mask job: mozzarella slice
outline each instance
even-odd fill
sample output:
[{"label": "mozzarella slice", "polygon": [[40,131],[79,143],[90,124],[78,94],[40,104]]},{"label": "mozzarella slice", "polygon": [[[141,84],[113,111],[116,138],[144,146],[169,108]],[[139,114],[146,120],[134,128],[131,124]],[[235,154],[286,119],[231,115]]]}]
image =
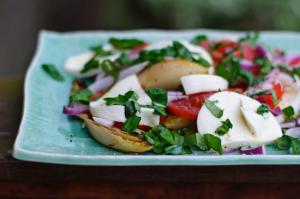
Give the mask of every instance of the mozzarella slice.
[{"label": "mozzarella slice", "polygon": [[141,112],[139,113],[138,111],[137,116],[141,117],[141,119],[140,124],[148,126],[153,127],[159,124],[160,120],[160,116],[156,115],[153,114],[154,110],[155,109],[149,108],[141,108]]},{"label": "mozzarella slice", "polygon": [[113,121],[97,117],[93,117],[93,120],[97,123],[104,126],[108,127],[112,127],[114,123]]},{"label": "mozzarella slice", "polygon": [[113,97],[115,97],[121,94],[122,95],[129,91],[135,91],[139,98],[138,99],[138,103],[145,105],[149,105],[152,102],[150,98],[142,88],[141,84],[140,84],[138,79],[136,75],[132,75],[127,77],[122,80],[117,82],[102,98]]},{"label": "mozzarella slice", "polygon": [[[150,98],[142,88],[140,84],[136,75],[132,75],[118,82],[101,98],[96,101],[90,103],[90,111],[93,116],[109,120],[120,122],[126,122],[125,110],[124,106],[118,105],[111,105],[107,106],[105,103],[104,98],[111,97],[116,97],[121,94],[122,95],[129,91],[134,91],[138,96],[138,103],[144,105],[150,105],[152,102]],[[158,115],[153,114],[154,109],[148,108],[141,108],[141,112],[136,114],[142,118],[140,124],[153,127],[159,124],[160,118]]]},{"label": "mozzarella slice", "polygon": [[204,92],[213,91],[224,90],[228,88],[228,81],[225,79],[221,77],[214,75],[194,74],[196,75],[190,75],[181,77],[181,81],[186,94],[188,95],[191,94]]},{"label": "mozzarella slice", "polygon": [[[259,102],[247,96],[242,95],[234,92],[225,91],[223,92],[219,92],[208,98],[212,101],[216,100],[219,102],[215,105],[224,110],[222,118],[216,118],[204,105],[200,110],[198,116],[197,123],[197,127],[200,134],[209,133],[219,137],[221,139],[223,147],[234,148],[245,146],[256,147],[265,144],[270,143],[283,135],[280,127],[274,116],[270,113],[267,113],[267,115],[261,116],[256,113],[257,108],[261,105]],[[229,131],[226,135],[220,136],[214,133],[217,128],[223,123],[220,123],[228,118],[234,126]]]},{"label": "mozzarella slice", "polygon": [[[103,120],[122,122],[123,123],[126,121],[125,110],[124,106],[118,105],[116,105],[106,106],[104,101],[101,101],[104,103],[98,105],[97,107],[92,109],[91,112],[93,116],[96,116],[97,120],[94,121],[99,122],[103,122]],[[153,114],[154,110],[155,109],[147,108],[141,108],[141,111],[136,114],[137,116],[141,117],[141,119],[140,124],[148,126],[153,127],[159,124],[160,120],[159,116]]]},{"label": "mozzarella slice", "polygon": [[98,102],[97,106],[92,105],[91,107],[90,105],[90,111],[93,116],[109,120],[120,122],[124,122],[126,121],[125,110],[124,106],[118,105],[116,105],[106,106],[104,100],[100,102]]},{"label": "mozzarella slice", "polygon": [[[66,62],[64,67],[66,71],[70,74],[75,77],[89,77],[97,74],[102,72],[102,70],[100,69],[93,69],[85,73],[81,73],[82,69],[83,69],[85,64],[94,56],[94,53],[90,51],[88,52],[87,52],[75,55],[68,58]],[[107,59],[112,60],[110,61],[114,61],[121,55],[118,53],[110,56],[100,57],[95,58],[100,62],[101,62]]]}]

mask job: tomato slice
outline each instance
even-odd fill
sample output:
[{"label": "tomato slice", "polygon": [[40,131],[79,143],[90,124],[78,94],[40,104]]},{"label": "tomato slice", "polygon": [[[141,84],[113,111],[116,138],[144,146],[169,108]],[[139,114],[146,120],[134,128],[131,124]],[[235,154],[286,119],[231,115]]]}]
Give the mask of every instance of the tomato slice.
[{"label": "tomato slice", "polygon": [[267,104],[271,109],[275,109],[277,106],[280,99],[281,101],[282,95],[283,97],[284,91],[282,85],[280,83],[277,83],[273,84],[273,89],[275,93],[278,100],[278,102],[274,102],[274,98],[271,93],[260,96],[257,96],[256,98],[259,102]]},{"label": "tomato slice", "polygon": [[[190,95],[189,95],[187,99],[183,99],[175,101],[169,103],[167,109],[168,113],[184,118],[192,120],[196,120],[200,109],[204,103],[207,98],[219,91],[210,91],[212,92],[207,92]],[[233,91],[241,93],[244,91],[240,88],[232,88],[227,90],[232,91]]]}]

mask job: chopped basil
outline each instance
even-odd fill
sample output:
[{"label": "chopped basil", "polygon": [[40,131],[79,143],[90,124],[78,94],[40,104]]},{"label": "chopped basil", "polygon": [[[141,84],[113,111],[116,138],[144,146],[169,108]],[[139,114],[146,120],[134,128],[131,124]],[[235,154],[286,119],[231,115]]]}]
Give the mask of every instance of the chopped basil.
[{"label": "chopped basil", "polygon": [[152,107],[154,110],[154,114],[161,115],[166,115],[167,101],[167,91],[165,89],[161,88],[148,88],[146,91],[149,97],[151,98],[152,102]]},{"label": "chopped basil", "polygon": [[123,50],[133,49],[134,48],[142,45],[146,43],[145,42],[141,40],[137,39],[122,39],[114,38],[110,38],[109,41],[109,43],[115,47],[115,48]]},{"label": "chopped basil", "polygon": [[223,154],[223,149],[222,147],[220,138],[217,137],[211,134],[204,134],[203,136],[206,143],[209,149],[212,149],[220,154]]},{"label": "chopped basil", "polygon": [[291,144],[290,153],[293,154],[300,154],[300,140],[295,138],[291,138]]},{"label": "chopped basil", "polygon": [[215,132],[216,134],[221,136],[224,135],[229,132],[230,128],[231,130],[233,126],[230,120],[229,119],[225,119],[227,120],[221,122],[222,124],[221,126],[217,128]]},{"label": "chopped basil", "polygon": [[106,105],[125,105],[126,102],[130,100],[136,101],[138,98],[137,94],[133,91],[129,91],[127,92],[123,95],[119,95],[116,97],[112,97],[104,98],[104,100],[106,103]]},{"label": "chopped basil", "polygon": [[104,50],[102,45],[97,45],[99,46],[94,46],[89,49],[94,52],[96,56],[108,56],[113,54],[113,52],[111,51]]},{"label": "chopped basil", "polygon": [[202,151],[206,151],[213,150],[221,154],[223,153],[223,149],[221,144],[221,140],[217,137],[211,134],[206,134],[202,135],[198,133],[193,133],[195,134],[190,134],[186,136],[185,137],[184,144],[185,146],[196,147],[200,149]]},{"label": "chopped basil", "polygon": [[153,145],[153,151],[156,153],[177,154],[175,155],[183,154],[187,154],[192,153],[192,149],[196,149],[197,148],[203,151],[213,150],[221,154],[224,152],[221,145],[221,140],[215,136],[210,134],[206,134],[202,135],[198,133],[193,132],[187,129],[171,130],[167,129],[164,125],[158,125],[150,130],[149,132],[144,132],[143,134],[146,140],[149,144]]},{"label": "chopped basil", "polygon": [[283,135],[283,136],[279,138],[274,141],[274,145],[277,149],[282,150],[286,150],[290,148],[291,144],[291,140],[289,136],[285,135]]},{"label": "chopped basil", "polygon": [[198,35],[192,39],[191,42],[192,43],[197,45],[198,44],[199,44],[204,41],[208,40],[208,37],[205,35]]},{"label": "chopped basil", "polygon": [[139,62],[140,61],[147,61],[151,63],[149,64],[154,64],[158,62],[162,61],[167,57],[171,57],[180,58],[195,62],[205,67],[209,67],[210,65],[206,60],[201,57],[194,58],[193,53],[188,50],[184,45],[177,41],[174,41],[172,45],[162,49],[156,50],[148,50],[140,52]]},{"label": "chopped basil", "polygon": [[293,71],[293,74],[298,75],[296,76],[300,77],[300,66],[296,67]]},{"label": "chopped basil", "polygon": [[290,119],[294,116],[295,112],[293,107],[291,106],[289,106],[283,109],[282,110],[283,114],[285,115],[287,119]]},{"label": "chopped basil", "polygon": [[42,68],[49,76],[58,81],[64,81],[64,78],[59,72],[56,68],[55,65],[51,64],[42,64]]},{"label": "chopped basil", "polygon": [[85,104],[88,104],[93,93],[91,93],[93,92],[87,89],[83,89],[85,90],[81,90],[77,92],[71,92],[70,96],[69,97],[70,102],[76,101],[81,102]]},{"label": "chopped basil", "polygon": [[300,154],[300,139],[295,138],[285,135],[283,135],[283,136],[274,141],[273,146],[279,150],[290,150],[288,151],[292,154]]},{"label": "chopped basil", "polygon": [[112,61],[108,59],[101,62],[100,66],[102,70],[106,76],[112,76],[115,80],[116,81],[119,77],[120,70],[118,65]]},{"label": "chopped basil", "polygon": [[127,118],[131,116],[137,114],[135,113],[140,112],[141,106],[135,101],[129,100],[131,101],[127,101],[125,104],[125,115]]},{"label": "chopped basil", "polygon": [[269,107],[265,104],[261,104],[258,108],[256,112],[258,113],[256,114],[263,115],[264,113],[268,113],[269,111]]},{"label": "chopped basil", "polygon": [[273,67],[271,63],[268,58],[262,57],[256,57],[254,60],[254,62],[260,66],[260,75],[264,75],[264,76],[268,74],[272,69]]},{"label": "chopped basil", "polygon": [[129,117],[128,117],[122,127],[122,130],[130,133],[133,132],[135,131],[133,130],[136,130],[141,120],[141,117],[135,116],[137,115],[133,115]]},{"label": "chopped basil", "polygon": [[240,42],[246,42],[252,46],[256,45],[259,37],[259,33],[257,32],[249,32],[251,33],[247,33],[246,36],[240,38],[239,41]]},{"label": "chopped basil", "polygon": [[219,101],[214,101],[206,100],[205,103],[206,108],[216,117],[219,118],[221,118],[223,114],[223,110],[221,109],[217,106],[216,107],[216,103]]},{"label": "chopped basil", "polygon": [[93,58],[92,58],[85,64],[83,68],[80,72],[81,74],[82,72],[82,74],[87,72],[91,70],[99,68],[100,63],[99,62],[97,59],[96,60],[94,56]]},{"label": "chopped basil", "polygon": [[216,70],[217,75],[218,75],[228,80],[230,85],[233,86],[235,86],[238,81],[241,81],[247,83],[247,85],[251,86],[255,86],[256,85],[261,81],[263,80],[262,78],[258,78],[253,76],[253,74],[241,68],[240,63],[240,59],[238,58],[236,58],[231,55],[221,61],[223,62],[221,63],[217,66],[217,72]]}]

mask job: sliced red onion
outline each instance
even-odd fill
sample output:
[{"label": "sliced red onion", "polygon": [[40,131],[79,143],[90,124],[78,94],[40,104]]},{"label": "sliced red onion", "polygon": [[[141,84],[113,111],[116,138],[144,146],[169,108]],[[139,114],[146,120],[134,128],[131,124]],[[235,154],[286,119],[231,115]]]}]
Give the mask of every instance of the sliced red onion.
[{"label": "sliced red onion", "polygon": [[97,81],[96,81],[87,88],[92,91],[94,93],[96,93],[105,89],[109,87],[113,84],[114,80],[111,76],[106,76],[108,77],[105,77]]},{"label": "sliced red onion", "polygon": [[281,107],[277,107],[274,109],[270,109],[270,112],[275,116],[279,116],[282,112],[280,108]]},{"label": "sliced red onion", "polygon": [[288,129],[296,127],[296,121],[292,121],[290,122],[282,123],[281,122],[280,127],[284,129]]},{"label": "sliced red onion", "polygon": [[225,154],[232,153],[238,150],[237,148],[224,148],[224,152]]},{"label": "sliced red onion", "polygon": [[104,74],[102,73],[100,73],[96,76],[95,81],[99,81],[104,78]]},{"label": "sliced red onion", "polygon": [[299,126],[300,126],[300,117],[295,120],[296,121],[296,125]]},{"label": "sliced red onion", "polygon": [[79,114],[89,113],[89,107],[86,105],[77,105],[73,106],[64,106],[63,111],[64,114],[69,115],[81,115]]},{"label": "sliced red onion", "polygon": [[[101,80],[96,81],[92,84],[89,86],[89,90],[90,90],[94,93],[96,93],[105,89],[106,89],[111,86],[114,82],[114,81],[113,77],[109,76],[105,77],[100,79]],[[143,62],[127,68],[121,71],[120,74],[120,80],[123,79],[128,76],[139,73],[140,72],[147,66],[148,62]]]},{"label": "sliced red onion", "polygon": [[184,96],[182,92],[178,91],[168,91],[168,102],[177,101],[175,100],[185,99],[189,97],[185,95]]},{"label": "sliced red onion", "polygon": [[109,120],[102,118],[97,117],[93,117],[93,120],[97,123],[104,126],[108,127],[112,127],[114,123],[114,121]]},{"label": "sliced red onion", "polygon": [[258,146],[260,147],[253,148],[245,147],[241,147],[240,152],[241,154],[250,155],[261,155],[265,154],[265,147],[263,146]]},{"label": "sliced red onion", "polygon": [[248,71],[249,70],[255,66],[255,64],[248,60],[244,59],[240,61],[240,64],[241,68],[242,68]]},{"label": "sliced red onion", "polygon": [[256,53],[261,57],[266,57],[267,55],[267,51],[264,49],[265,48],[260,45],[257,45],[256,49]]},{"label": "sliced red onion", "polygon": [[300,127],[294,127],[296,128],[291,128],[286,131],[285,130],[285,135],[287,135],[294,138],[298,138],[299,140],[300,136]]}]

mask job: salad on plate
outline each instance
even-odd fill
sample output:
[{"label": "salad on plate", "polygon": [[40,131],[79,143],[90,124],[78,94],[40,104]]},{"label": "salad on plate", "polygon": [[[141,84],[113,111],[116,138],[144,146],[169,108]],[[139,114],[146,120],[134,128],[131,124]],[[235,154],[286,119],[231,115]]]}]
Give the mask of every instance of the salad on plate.
[{"label": "salad on plate", "polygon": [[[241,154],[265,154],[265,145],[271,145],[279,150],[288,150],[290,154],[300,154],[300,120],[299,116],[300,106],[300,56],[286,53],[281,49],[268,47],[259,42],[259,35],[255,33],[250,33],[239,39],[212,39],[205,35],[198,35],[190,40],[162,40],[150,42],[135,38],[111,38],[104,44],[93,46],[84,53],[73,55],[66,60],[64,67],[66,71],[74,77],[69,97],[69,104],[63,107],[64,114],[81,118],[84,122],[84,126],[99,143],[119,151],[130,153],[141,153],[149,151],[159,154],[171,154],[175,155],[188,154],[198,151],[202,151],[212,154],[225,154],[237,151]],[[64,78],[56,71],[53,65],[46,64],[42,67],[54,78],[60,81]]]}]

